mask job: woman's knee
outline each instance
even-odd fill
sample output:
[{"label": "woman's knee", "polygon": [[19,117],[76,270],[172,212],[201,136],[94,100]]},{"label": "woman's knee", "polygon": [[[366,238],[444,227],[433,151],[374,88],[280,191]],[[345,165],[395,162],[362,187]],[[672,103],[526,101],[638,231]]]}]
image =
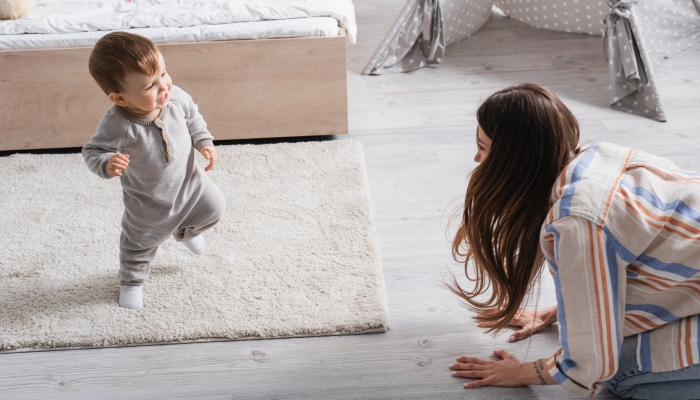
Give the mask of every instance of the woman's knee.
[{"label": "woman's knee", "polygon": [[695,400],[700,399],[700,379],[683,379],[684,377],[678,375],[678,371],[671,371],[670,373],[662,374],[645,373],[629,377],[629,379],[623,379],[616,381],[612,380],[605,383],[606,387],[618,396],[625,399],[648,400],[667,398],[677,400]]},{"label": "woman's knee", "polygon": [[624,379],[622,380],[613,382],[612,380],[605,382],[605,387],[619,397],[626,399],[630,398],[629,396],[631,392],[635,385],[628,385],[624,384]]}]

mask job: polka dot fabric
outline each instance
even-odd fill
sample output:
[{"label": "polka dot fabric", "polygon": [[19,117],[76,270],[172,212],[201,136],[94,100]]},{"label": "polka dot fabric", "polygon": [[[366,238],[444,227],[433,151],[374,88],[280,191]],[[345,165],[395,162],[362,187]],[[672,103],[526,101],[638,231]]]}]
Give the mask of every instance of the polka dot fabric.
[{"label": "polka dot fabric", "polygon": [[447,46],[458,42],[476,32],[490,17],[492,8],[493,0],[440,0],[441,5],[445,37]]},{"label": "polka dot fabric", "polygon": [[644,42],[648,50],[653,65],[658,66],[661,62],[700,42],[700,0],[694,4],[693,0],[655,0],[651,1],[639,2],[636,7],[637,19]]},{"label": "polka dot fabric", "polygon": [[495,0],[494,4],[498,7],[507,15],[535,27],[563,32],[584,33],[592,35],[602,35],[605,29],[604,18],[610,12],[610,8],[606,0]]},{"label": "polka dot fabric", "polygon": [[363,71],[363,74],[381,75],[386,73],[407,72],[421,68],[427,65],[439,63],[442,59],[446,47],[441,9],[439,0],[413,0],[408,2]]},{"label": "polka dot fabric", "polygon": [[377,50],[363,70],[363,74],[381,75],[386,73],[407,72],[415,70],[431,64],[439,64],[444,56],[446,46],[458,42],[477,31],[490,17],[492,8],[493,0],[409,0],[392,27],[389,31]]},{"label": "polka dot fabric", "polygon": [[610,104],[613,109],[645,116],[660,121],[666,121],[665,113],[656,87],[654,74],[647,48],[639,33],[640,29],[635,12],[636,4],[631,1],[617,3],[616,11],[608,20],[608,29],[603,39],[604,51],[609,64],[610,84]]}]

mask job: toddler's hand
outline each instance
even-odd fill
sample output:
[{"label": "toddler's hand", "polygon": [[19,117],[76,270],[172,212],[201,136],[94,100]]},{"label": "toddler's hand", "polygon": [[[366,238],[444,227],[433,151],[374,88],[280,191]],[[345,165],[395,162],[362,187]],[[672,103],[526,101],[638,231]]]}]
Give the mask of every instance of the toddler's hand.
[{"label": "toddler's hand", "polygon": [[203,156],[205,159],[209,160],[209,164],[206,168],[205,166],[205,171],[209,171],[213,169],[216,163],[217,157],[217,153],[213,146],[204,146],[200,151],[200,152]]},{"label": "toddler's hand", "polygon": [[123,154],[115,154],[109,158],[107,166],[107,170],[108,174],[112,176],[121,177],[122,175],[121,171],[127,169],[129,162],[129,155]]}]

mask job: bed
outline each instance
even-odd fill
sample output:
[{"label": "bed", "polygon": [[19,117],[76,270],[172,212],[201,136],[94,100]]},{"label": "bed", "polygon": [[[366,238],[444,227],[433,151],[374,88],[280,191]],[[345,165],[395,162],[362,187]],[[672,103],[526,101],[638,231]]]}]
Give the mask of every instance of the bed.
[{"label": "bed", "polygon": [[109,31],[122,30],[144,35],[157,43],[166,61],[174,82],[192,95],[217,140],[341,134],[347,133],[347,89],[345,51],[346,39],[354,44],[356,31],[352,0],[195,1],[171,0],[108,0],[97,2],[86,0],[39,0],[29,17],[13,21],[0,21],[0,151],[76,147],[87,142],[110,103],[89,75],[87,61],[94,43]]}]

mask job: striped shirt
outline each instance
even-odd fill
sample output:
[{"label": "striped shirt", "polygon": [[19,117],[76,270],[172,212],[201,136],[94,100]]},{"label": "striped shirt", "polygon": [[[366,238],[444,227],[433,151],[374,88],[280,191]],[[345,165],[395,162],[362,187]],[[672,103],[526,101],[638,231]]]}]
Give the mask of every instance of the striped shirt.
[{"label": "striped shirt", "polygon": [[542,229],[540,243],[554,279],[558,306],[560,349],[546,362],[549,372],[556,382],[568,390],[590,398],[603,388],[603,383],[617,372],[620,348],[624,337],[638,335],[637,361],[641,371],[660,372],[680,369],[700,362],[698,347],[700,303],[700,174],[682,170],[668,160],[637,150],[595,141],[585,147],[561,173],[552,191],[552,207]]}]

